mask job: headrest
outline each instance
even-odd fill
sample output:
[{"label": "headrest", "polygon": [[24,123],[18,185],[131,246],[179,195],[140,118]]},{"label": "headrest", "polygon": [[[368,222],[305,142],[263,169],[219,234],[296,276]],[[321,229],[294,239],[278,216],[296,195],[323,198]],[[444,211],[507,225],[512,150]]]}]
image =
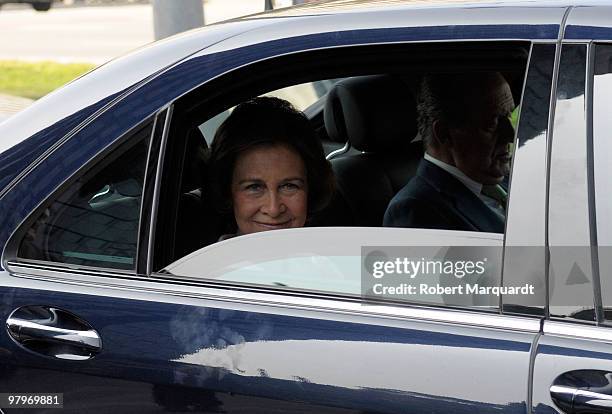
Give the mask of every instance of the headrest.
[{"label": "headrest", "polygon": [[187,142],[188,151],[200,148],[204,149],[208,149],[208,144],[205,138],[203,133],[199,127],[193,127],[188,131]]},{"label": "headrest", "polygon": [[417,131],[416,120],[416,104],[412,92],[405,82],[387,75],[375,75],[350,78],[341,81],[335,84],[328,94],[324,109],[324,121],[327,134],[333,141],[344,142],[348,140],[355,149],[366,152],[378,152],[408,145],[416,135]]}]

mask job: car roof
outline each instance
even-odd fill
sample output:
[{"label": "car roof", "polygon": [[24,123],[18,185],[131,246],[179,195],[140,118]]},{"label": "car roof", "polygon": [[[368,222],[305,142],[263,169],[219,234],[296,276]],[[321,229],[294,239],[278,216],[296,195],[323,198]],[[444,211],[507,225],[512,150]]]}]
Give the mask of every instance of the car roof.
[{"label": "car roof", "polygon": [[332,14],[372,12],[390,10],[424,9],[443,8],[494,7],[559,7],[582,6],[612,6],[612,0],[511,0],[507,1],[491,0],[326,0],[320,0],[291,7],[286,7],[242,17],[240,19],[247,19],[277,17],[293,17]]}]

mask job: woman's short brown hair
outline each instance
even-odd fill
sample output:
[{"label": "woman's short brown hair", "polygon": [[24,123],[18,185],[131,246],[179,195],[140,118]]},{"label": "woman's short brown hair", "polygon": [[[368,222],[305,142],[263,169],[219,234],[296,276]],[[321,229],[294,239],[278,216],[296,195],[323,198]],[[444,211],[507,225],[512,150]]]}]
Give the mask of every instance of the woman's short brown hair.
[{"label": "woman's short brown hair", "polygon": [[236,160],[240,154],[255,147],[285,145],[297,152],[303,160],[306,169],[308,189],[308,216],[320,211],[329,203],[335,187],[333,174],[330,163],[326,160],[322,145],[308,119],[303,113],[297,110],[288,102],[282,99],[273,97],[257,97],[237,106],[230,115],[218,128],[211,146],[209,169],[210,186],[215,203],[220,212],[229,213],[232,205],[231,182]]}]

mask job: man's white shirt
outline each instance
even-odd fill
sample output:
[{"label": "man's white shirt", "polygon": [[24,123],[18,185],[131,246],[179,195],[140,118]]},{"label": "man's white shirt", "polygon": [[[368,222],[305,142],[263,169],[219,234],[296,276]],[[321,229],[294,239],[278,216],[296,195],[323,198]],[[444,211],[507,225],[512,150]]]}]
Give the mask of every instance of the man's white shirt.
[{"label": "man's white shirt", "polygon": [[483,184],[480,183],[470,178],[457,168],[440,160],[425,152],[424,157],[425,160],[432,163],[450,174],[457,179],[463,184],[488,206],[491,209],[505,220],[505,212],[500,206],[498,201],[482,193]]}]

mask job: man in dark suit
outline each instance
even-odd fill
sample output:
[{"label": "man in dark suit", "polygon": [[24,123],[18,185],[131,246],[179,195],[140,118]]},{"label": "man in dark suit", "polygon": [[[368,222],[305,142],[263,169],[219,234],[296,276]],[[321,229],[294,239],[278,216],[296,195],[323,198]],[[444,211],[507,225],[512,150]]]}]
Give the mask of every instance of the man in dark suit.
[{"label": "man in dark suit", "polygon": [[479,231],[500,233],[504,231],[505,211],[504,191],[500,184],[509,173],[511,154],[510,145],[514,137],[514,131],[509,118],[514,106],[512,94],[508,84],[500,73],[427,75],[422,81],[418,102],[418,118],[419,132],[424,142],[425,154],[415,175],[403,189],[398,192],[390,203],[384,217],[384,226]]}]

